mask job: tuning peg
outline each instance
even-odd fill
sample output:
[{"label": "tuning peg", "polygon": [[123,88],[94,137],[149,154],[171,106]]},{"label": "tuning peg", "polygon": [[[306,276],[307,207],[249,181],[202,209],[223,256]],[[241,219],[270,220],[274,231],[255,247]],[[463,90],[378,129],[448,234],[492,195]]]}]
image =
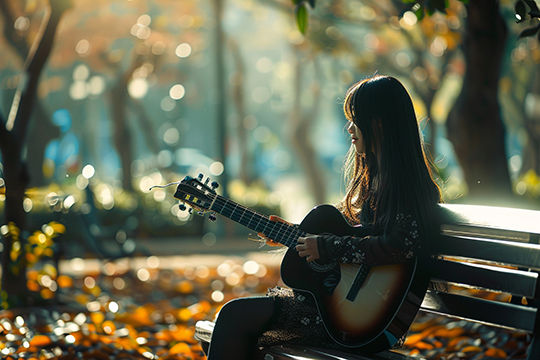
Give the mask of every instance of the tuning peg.
[{"label": "tuning peg", "polygon": [[188,214],[192,214],[193,212],[193,208],[189,208],[188,212],[190,213]]},{"label": "tuning peg", "polygon": [[203,184],[208,185],[209,180],[211,179],[208,177],[205,182],[205,183]]},{"label": "tuning peg", "polygon": [[198,178],[199,181],[203,181],[202,180],[204,176],[202,173],[199,173]]},{"label": "tuning peg", "polygon": [[212,222],[216,221],[217,219],[216,215],[214,214],[216,213],[213,213],[209,215],[208,219]]},{"label": "tuning peg", "polygon": [[182,203],[179,204],[179,208],[181,211],[185,211],[186,209],[186,205]]},{"label": "tuning peg", "polygon": [[211,188],[214,190],[218,188],[219,187],[219,183],[215,181],[214,180],[211,184]]},{"label": "tuning peg", "polygon": [[198,212],[197,210],[197,215],[202,216],[204,215],[204,211],[200,210]]}]

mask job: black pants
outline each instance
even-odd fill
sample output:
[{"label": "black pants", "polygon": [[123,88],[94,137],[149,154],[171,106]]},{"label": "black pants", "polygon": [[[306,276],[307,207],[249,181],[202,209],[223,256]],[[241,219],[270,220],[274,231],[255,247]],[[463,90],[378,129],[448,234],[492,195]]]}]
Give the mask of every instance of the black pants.
[{"label": "black pants", "polygon": [[273,298],[269,297],[248,297],[233,300],[224,305],[220,311],[217,318],[210,345],[208,349],[203,349],[207,355],[209,360],[251,360],[251,354],[256,347],[257,339],[265,330],[274,313],[275,307]]}]

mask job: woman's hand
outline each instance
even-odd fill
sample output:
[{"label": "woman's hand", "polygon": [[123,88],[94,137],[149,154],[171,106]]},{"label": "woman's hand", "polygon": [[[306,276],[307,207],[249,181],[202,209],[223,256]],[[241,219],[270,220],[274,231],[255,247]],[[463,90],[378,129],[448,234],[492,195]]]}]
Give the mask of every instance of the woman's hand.
[{"label": "woman's hand", "polygon": [[[267,237],[262,233],[258,233],[257,235],[266,241],[266,244],[270,246],[282,246],[282,244],[278,243]],[[273,215],[271,215],[270,217],[269,215],[269,220],[279,222],[285,223],[289,225],[293,225],[291,223],[277,216]]]},{"label": "woman's hand", "polygon": [[300,257],[306,257],[306,262],[311,262],[320,258],[317,241],[318,235],[308,235],[305,237],[300,237],[298,240],[298,244],[296,248]]}]

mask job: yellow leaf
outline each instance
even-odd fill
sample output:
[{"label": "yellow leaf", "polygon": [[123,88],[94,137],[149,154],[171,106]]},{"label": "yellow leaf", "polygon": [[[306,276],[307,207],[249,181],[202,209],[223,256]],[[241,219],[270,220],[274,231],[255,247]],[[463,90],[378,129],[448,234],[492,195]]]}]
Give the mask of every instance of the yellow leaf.
[{"label": "yellow leaf", "polygon": [[95,325],[99,327],[103,322],[105,319],[105,317],[103,313],[99,312],[93,312],[89,314],[92,321]]},{"label": "yellow leaf", "polygon": [[191,355],[191,350],[190,346],[186,343],[184,342],[180,342],[172,347],[168,353],[177,355],[175,354]]},{"label": "yellow leaf", "polygon": [[50,222],[48,225],[53,228],[53,229],[55,233],[64,234],[66,229],[64,225],[60,223],[56,222]]}]

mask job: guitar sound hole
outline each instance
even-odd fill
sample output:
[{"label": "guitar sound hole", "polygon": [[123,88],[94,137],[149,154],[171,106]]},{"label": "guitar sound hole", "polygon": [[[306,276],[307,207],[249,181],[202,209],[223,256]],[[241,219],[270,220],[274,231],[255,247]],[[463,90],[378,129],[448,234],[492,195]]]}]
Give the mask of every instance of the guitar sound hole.
[{"label": "guitar sound hole", "polygon": [[323,272],[329,271],[337,265],[336,263],[326,264],[321,264],[316,261],[318,260],[316,260],[309,263],[308,264],[314,271]]},{"label": "guitar sound hole", "polygon": [[326,296],[332,296],[336,288],[339,284],[341,280],[341,272],[339,266],[324,265],[320,265],[328,269],[328,271],[313,271],[314,284],[316,284],[319,293]]}]

